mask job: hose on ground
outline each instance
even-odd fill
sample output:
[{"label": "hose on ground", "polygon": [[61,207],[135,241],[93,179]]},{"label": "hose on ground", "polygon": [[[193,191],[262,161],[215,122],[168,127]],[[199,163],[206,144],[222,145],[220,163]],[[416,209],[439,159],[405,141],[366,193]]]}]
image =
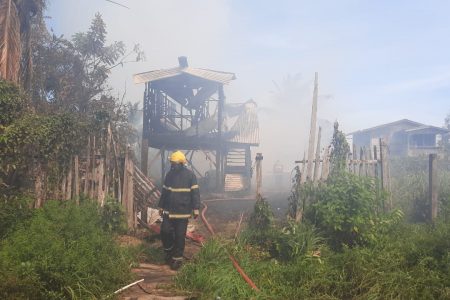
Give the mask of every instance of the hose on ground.
[{"label": "hose on ground", "polygon": [[[229,253],[229,258],[231,261],[234,267],[238,272],[241,276],[251,288],[257,291],[260,291],[253,281],[251,280],[245,272],[240,266],[235,258],[230,254]],[[212,227],[207,220],[205,216],[205,214],[208,208],[206,204],[206,203],[203,202],[204,209],[202,211],[201,216],[202,220],[210,233],[211,233],[214,237],[215,233]]]}]

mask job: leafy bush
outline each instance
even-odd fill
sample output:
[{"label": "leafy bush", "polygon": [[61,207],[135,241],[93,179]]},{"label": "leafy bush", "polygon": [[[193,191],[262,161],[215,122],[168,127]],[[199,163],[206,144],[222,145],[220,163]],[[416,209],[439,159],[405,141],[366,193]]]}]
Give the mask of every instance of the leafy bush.
[{"label": "leafy bush", "polygon": [[25,109],[26,105],[25,97],[20,92],[18,87],[10,83],[0,80],[0,116],[2,116],[0,119],[0,133],[2,132],[3,126],[7,126],[22,114]]},{"label": "leafy bush", "polygon": [[0,196],[0,241],[9,233],[13,230],[16,225],[28,219],[32,214],[32,210],[30,209],[30,205],[31,199],[23,196],[19,197],[10,197]]},{"label": "leafy bush", "polygon": [[22,224],[1,243],[0,254],[0,298],[7,299],[80,299],[100,298],[113,290],[130,278],[129,260],[115,243],[110,235],[103,231],[101,221],[101,214],[98,207],[95,203],[86,202],[77,207],[73,202],[62,202],[50,201],[41,209],[37,210],[30,220]]},{"label": "leafy bush", "polygon": [[110,232],[119,233],[126,233],[127,229],[126,219],[124,210],[122,205],[115,199],[108,197],[105,202],[104,206],[102,207],[101,214],[101,221],[103,229]]},{"label": "leafy bush", "polygon": [[272,226],[273,216],[270,206],[266,200],[260,197],[257,200],[254,206],[254,210],[250,217],[248,224],[250,229],[257,231],[266,231]]},{"label": "leafy bush", "polygon": [[369,241],[374,239],[373,231],[383,217],[382,206],[383,208],[384,195],[378,191],[375,181],[370,178],[359,177],[355,175],[345,172],[341,172],[340,174],[329,178],[327,184],[318,186],[315,192],[315,199],[312,204],[307,207],[305,214],[305,218],[319,229],[325,236],[334,249],[339,249],[344,245],[350,246],[367,244]]}]

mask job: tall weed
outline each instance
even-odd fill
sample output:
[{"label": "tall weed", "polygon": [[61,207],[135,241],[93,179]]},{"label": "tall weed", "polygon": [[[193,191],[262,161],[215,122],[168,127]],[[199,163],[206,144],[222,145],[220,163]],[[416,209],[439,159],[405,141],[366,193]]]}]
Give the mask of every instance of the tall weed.
[{"label": "tall weed", "polygon": [[18,226],[0,245],[0,299],[88,299],[99,298],[112,291],[131,277],[129,268],[130,260],[114,242],[111,235],[104,231],[102,227],[100,210],[95,203],[85,202],[78,206],[71,202],[62,202],[50,201],[41,209],[37,210],[30,220]]}]

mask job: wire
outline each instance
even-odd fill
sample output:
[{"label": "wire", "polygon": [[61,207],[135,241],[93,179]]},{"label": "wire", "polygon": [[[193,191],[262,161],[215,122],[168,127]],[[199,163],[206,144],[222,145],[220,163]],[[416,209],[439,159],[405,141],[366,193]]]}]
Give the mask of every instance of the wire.
[{"label": "wire", "polygon": [[130,9],[130,7],[128,7],[120,3],[110,0],[105,0],[105,1],[115,4],[124,8]]}]

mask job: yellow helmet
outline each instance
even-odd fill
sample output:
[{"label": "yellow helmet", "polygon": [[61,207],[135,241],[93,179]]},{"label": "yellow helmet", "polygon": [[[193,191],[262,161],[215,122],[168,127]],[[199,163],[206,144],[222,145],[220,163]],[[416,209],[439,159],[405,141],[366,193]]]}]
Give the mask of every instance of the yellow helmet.
[{"label": "yellow helmet", "polygon": [[170,162],[175,163],[181,164],[185,164],[186,163],[186,159],[184,154],[180,151],[176,151],[172,153],[170,157]]}]

